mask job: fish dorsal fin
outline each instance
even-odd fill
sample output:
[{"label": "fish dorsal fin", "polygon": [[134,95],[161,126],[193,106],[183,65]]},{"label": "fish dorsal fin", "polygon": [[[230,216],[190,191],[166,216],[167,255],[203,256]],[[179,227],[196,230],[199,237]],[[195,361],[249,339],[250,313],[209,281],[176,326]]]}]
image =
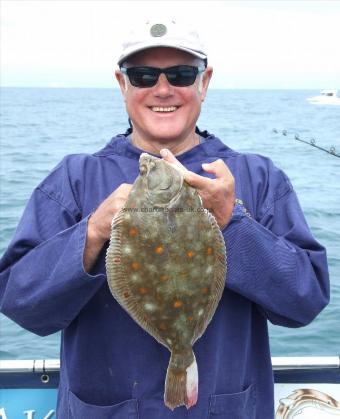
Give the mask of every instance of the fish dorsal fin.
[{"label": "fish dorsal fin", "polygon": [[194,331],[193,340],[192,344],[201,337],[205,330],[207,326],[210,322],[214,314],[219,301],[221,299],[225,285],[226,277],[227,264],[226,257],[226,250],[224,240],[220,229],[214,216],[207,210],[205,210],[207,215],[213,231],[215,231],[217,239],[216,246],[217,251],[216,254],[217,261],[216,266],[212,275],[214,275],[214,279],[210,282],[215,286],[215,289],[210,293],[215,296],[209,302],[205,309],[204,314],[198,321]]}]

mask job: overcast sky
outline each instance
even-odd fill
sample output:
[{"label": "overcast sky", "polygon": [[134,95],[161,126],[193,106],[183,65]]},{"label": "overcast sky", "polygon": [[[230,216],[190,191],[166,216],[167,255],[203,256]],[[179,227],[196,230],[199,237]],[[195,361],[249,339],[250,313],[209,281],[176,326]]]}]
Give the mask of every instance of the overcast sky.
[{"label": "overcast sky", "polygon": [[146,20],[154,15],[171,17],[182,21],[186,19],[200,27],[200,33],[207,46],[210,62],[214,67],[214,77],[211,87],[220,88],[340,88],[340,1],[314,1],[310,0],[300,1],[201,1],[139,1],[43,0],[39,1],[21,0],[0,0],[1,53],[1,85],[7,86],[117,87],[113,73],[123,35],[137,19]]}]

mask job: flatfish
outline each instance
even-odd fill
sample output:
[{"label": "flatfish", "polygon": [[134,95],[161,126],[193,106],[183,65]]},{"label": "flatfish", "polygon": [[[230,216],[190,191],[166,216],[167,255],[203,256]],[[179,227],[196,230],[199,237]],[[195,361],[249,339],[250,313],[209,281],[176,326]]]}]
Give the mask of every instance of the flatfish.
[{"label": "flatfish", "polygon": [[140,173],[133,185],[125,206],[117,213],[112,222],[112,232],[106,258],[106,265],[108,284],[113,296],[136,322],[160,343],[167,347],[171,352],[165,383],[164,403],[172,410],[178,406],[185,405],[187,409],[196,404],[198,395],[198,368],[192,346],[202,336],[214,314],[224,290],[226,275],[226,252],[223,237],[215,219],[208,210],[204,209],[197,191],[186,183],[182,172],[162,159],[143,153],[139,161]]}]

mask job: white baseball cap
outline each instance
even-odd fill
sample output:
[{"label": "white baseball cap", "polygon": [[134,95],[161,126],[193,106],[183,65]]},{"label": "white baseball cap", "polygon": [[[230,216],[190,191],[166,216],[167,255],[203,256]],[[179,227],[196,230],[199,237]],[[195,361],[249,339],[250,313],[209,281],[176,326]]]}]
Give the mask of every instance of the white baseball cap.
[{"label": "white baseball cap", "polygon": [[140,51],[157,47],[168,47],[177,49],[188,52],[196,57],[206,60],[207,56],[204,45],[202,43],[196,30],[186,25],[179,23],[174,20],[161,19],[155,20],[151,20],[151,19],[139,25],[135,25],[128,35],[122,46],[121,54],[118,61],[119,66],[130,56]]}]

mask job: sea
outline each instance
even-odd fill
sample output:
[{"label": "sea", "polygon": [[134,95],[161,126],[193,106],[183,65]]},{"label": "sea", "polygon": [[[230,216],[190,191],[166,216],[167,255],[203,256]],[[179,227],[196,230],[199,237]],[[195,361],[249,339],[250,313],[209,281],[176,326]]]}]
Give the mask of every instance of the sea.
[{"label": "sea", "polygon": [[[310,104],[306,99],[319,93],[315,90],[210,90],[204,103],[198,123],[199,128],[215,134],[226,144],[237,151],[264,155],[272,159],[276,165],[287,173],[296,191],[305,216],[316,239],[327,248],[331,285],[331,301],[327,308],[308,326],[295,329],[285,328],[269,324],[271,351],[273,356],[338,355],[340,346],[340,157],[340,106]],[[0,256],[4,252],[10,241],[25,206],[34,188],[66,154],[95,152],[102,147],[116,134],[125,132],[128,126],[128,119],[120,92],[115,89],[75,88],[8,88],[0,89],[0,160]],[[44,337],[37,336],[23,329],[4,316],[0,314],[0,359],[38,359],[59,357],[60,333]]]}]

